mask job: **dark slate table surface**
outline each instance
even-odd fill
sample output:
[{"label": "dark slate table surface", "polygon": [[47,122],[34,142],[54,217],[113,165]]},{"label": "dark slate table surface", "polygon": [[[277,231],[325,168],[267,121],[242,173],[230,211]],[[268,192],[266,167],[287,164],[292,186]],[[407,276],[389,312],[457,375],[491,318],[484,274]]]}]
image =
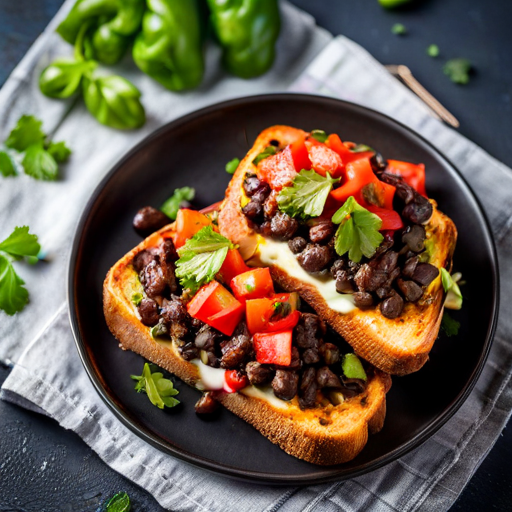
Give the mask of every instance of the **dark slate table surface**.
[{"label": "dark slate table surface", "polygon": [[[404,64],[409,66],[416,78],[461,121],[460,132],[508,165],[512,167],[512,0],[495,0],[489,3],[478,0],[416,0],[412,6],[393,11],[385,11],[373,0],[325,0],[314,2],[306,0],[291,1],[313,15],[321,26],[336,34],[343,34],[362,45],[384,64]],[[151,496],[109,468],[73,433],[62,429],[54,421],[0,401],[0,511],[46,512],[94,512],[107,497],[123,489],[131,495],[134,512],[163,510]],[[512,510],[512,429],[509,424],[454,505],[451,511]],[[63,0],[18,0],[11,2],[0,0],[0,86],[61,5]],[[453,84],[442,74],[442,65],[445,59],[464,56],[473,62],[475,70],[470,83],[464,87]],[[390,30],[395,22],[404,23],[409,33],[402,37],[393,35]],[[440,47],[440,58],[432,59],[425,54],[427,46],[434,43]],[[0,366],[0,384],[6,378],[10,369]]]}]

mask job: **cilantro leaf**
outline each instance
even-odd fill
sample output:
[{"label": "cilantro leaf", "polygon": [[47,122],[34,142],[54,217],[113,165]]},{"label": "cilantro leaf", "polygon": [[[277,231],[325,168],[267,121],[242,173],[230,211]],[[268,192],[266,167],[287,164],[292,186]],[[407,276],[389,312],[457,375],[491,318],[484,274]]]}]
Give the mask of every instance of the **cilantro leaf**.
[{"label": "cilantro leaf", "polygon": [[335,237],[335,251],[341,256],[348,252],[349,259],[355,262],[359,262],[364,254],[368,259],[372,257],[376,250],[381,244],[383,237],[379,230],[382,224],[381,219],[358,204],[355,200],[353,196],[350,196],[340,209],[333,216],[331,221],[339,225]]},{"label": "cilantro leaf", "polygon": [[293,180],[292,185],[288,187],[283,187],[277,198],[277,202],[280,210],[293,217],[299,217],[304,220],[310,217],[316,217],[322,214],[325,203],[334,184],[340,180],[332,177],[327,173],[327,177],[324,177],[312,170],[302,170]]},{"label": "cilantro leaf", "polygon": [[165,201],[160,210],[172,220],[176,220],[177,214],[180,207],[183,202],[187,202],[193,200],[195,196],[195,189],[190,187],[183,187],[175,189],[173,194],[170,198]]},{"label": "cilantro leaf", "polygon": [[15,161],[10,154],[5,151],[0,151],[0,172],[4,177],[13,176],[17,176],[17,166]]},{"label": "cilantro leaf", "polygon": [[459,331],[460,326],[460,322],[454,319],[445,311],[441,323],[441,328],[445,333],[449,337],[457,335]]},{"label": "cilantro leaf", "polygon": [[22,163],[26,174],[40,180],[53,181],[57,179],[58,166],[54,157],[46,150],[44,148],[42,143],[31,145],[26,151]]},{"label": "cilantro leaf", "polygon": [[66,145],[64,141],[58,142],[50,142],[47,148],[48,153],[54,158],[56,162],[60,163],[64,162],[70,157],[71,151]]},{"label": "cilantro leaf", "polygon": [[16,126],[10,133],[5,143],[7,147],[21,152],[24,151],[31,146],[35,144],[42,144],[45,138],[45,134],[42,130],[42,122],[33,116],[29,115],[23,115],[18,121]]},{"label": "cilantro leaf", "polygon": [[178,394],[180,392],[174,388],[173,382],[169,379],[164,378],[161,372],[152,373],[149,364],[145,362],[141,376],[131,375],[131,378],[136,381],[135,390],[138,392],[145,392],[152,404],[162,409],[166,406],[169,407],[173,407],[181,402],[172,397]]},{"label": "cilantro leaf", "polygon": [[36,235],[29,234],[29,226],[24,226],[22,227],[15,227],[14,231],[2,242],[0,244],[0,250],[1,250],[16,258],[27,256],[37,256],[41,248]]},{"label": "cilantro leaf", "polygon": [[6,256],[0,254],[0,309],[4,310],[9,315],[13,315],[23,309],[28,302],[28,291],[23,287],[24,282],[16,273],[11,263]]},{"label": "cilantro leaf", "polygon": [[428,46],[426,52],[429,56],[434,58],[439,56],[440,51],[438,45],[434,44],[432,44]]},{"label": "cilantro leaf", "polygon": [[270,156],[275,155],[277,151],[275,147],[271,145],[267,147],[253,159],[252,163],[256,166],[258,165],[260,161]]},{"label": "cilantro leaf", "polygon": [[240,162],[240,159],[238,158],[234,158],[227,163],[226,162],[225,169],[228,174],[234,174]]},{"label": "cilantro leaf", "polygon": [[327,141],[328,137],[325,131],[323,130],[315,129],[317,130],[314,130],[310,133],[311,137],[320,142],[324,143]]},{"label": "cilantro leaf", "polygon": [[472,67],[471,62],[467,59],[460,58],[456,59],[452,59],[446,62],[443,68],[444,74],[448,76],[452,82],[459,84],[467,84],[469,81],[469,74]]},{"label": "cilantro leaf", "polygon": [[126,492],[120,492],[111,497],[105,504],[102,509],[105,512],[131,512],[131,502],[129,497]]},{"label": "cilantro leaf", "polygon": [[185,245],[178,249],[179,259],[176,263],[176,275],[179,279],[183,287],[195,291],[205,284],[213,280],[220,269],[229,249],[233,249],[233,244],[226,238],[213,230],[211,226],[206,226],[185,243]]},{"label": "cilantro leaf", "polygon": [[406,28],[403,24],[399,23],[397,23],[393,25],[391,29],[391,32],[396,35],[404,35],[407,33],[407,29]]}]

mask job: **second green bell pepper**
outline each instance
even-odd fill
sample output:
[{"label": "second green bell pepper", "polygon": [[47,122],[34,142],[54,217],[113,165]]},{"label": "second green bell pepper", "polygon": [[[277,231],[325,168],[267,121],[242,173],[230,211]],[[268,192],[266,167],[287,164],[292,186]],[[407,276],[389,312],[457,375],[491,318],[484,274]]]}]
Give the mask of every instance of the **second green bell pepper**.
[{"label": "second green bell pepper", "polygon": [[242,78],[250,78],[258,76],[264,73],[272,66],[275,56],[275,45],[280,29],[280,20],[278,4],[278,0],[208,0],[208,5],[210,9],[213,29],[223,49],[223,60],[228,71]]},{"label": "second green bell pepper", "polygon": [[177,91],[198,86],[202,79],[204,70],[203,37],[201,10],[197,0],[147,0],[147,9],[143,16],[142,29],[135,41],[133,49],[133,58],[138,67],[144,72],[170,90]]}]

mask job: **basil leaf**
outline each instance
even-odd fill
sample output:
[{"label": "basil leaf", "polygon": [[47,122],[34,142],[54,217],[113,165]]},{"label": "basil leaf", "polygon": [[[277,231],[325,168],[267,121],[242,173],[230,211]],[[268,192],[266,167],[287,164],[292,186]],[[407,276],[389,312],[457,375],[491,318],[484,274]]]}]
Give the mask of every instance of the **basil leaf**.
[{"label": "basil leaf", "polygon": [[227,163],[226,162],[225,169],[228,174],[234,174],[240,163],[240,159],[238,158],[234,158]]},{"label": "basil leaf", "polygon": [[130,512],[131,508],[131,504],[129,496],[126,492],[121,492],[116,494],[106,502],[103,508],[104,512]]},{"label": "basil leaf", "polygon": [[190,187],[184,187],[175,189],[173,195],[168,199],[164,203],[161,207],[160,210],[172,220],[176,220],[177,214],[181,206],[184,202],[188,202],[193,200],[195,196],[195,189]]},{"label": "basil leaf", "polygon": [[288,187],[283,187],[277,198],[277,202],[280,210],[293,217],[298,217],[304,220],[310,217],[319,217],[322,213],[327,199],[334,183],[338,182],[340,178],[331,178],[327,172],[327,177],[324,177],[312,170],[302,170],[293,180],[292,185]]},{"label": "basil leaf", "polygon": [[261,160],[265,159],[270,156],[275,155],[277,151],[275,147],[271,145],[267,147],[253,159],[252,163],[256,166],[258,165]]},{"label": "basil leaf", "polygon": [[328,137],[325,131],[316,129],[317,130],[313,130],[310,134],[311,137],[320,142],[324,143],[327,141]]}]

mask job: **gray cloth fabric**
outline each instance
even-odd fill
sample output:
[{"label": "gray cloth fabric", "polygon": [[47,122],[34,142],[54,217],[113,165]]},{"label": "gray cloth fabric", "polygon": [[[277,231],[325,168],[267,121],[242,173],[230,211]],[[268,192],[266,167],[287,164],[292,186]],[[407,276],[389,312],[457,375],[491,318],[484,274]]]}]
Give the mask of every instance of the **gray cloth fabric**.
[{"label": "gray cloth fabric", "polygon": [[[206,472],[164,455],[136,437],[117,421],[97,395],[82,368],[72,338],[64,305],[47,312],[45,330],[25,349],[3,387],[2,398],[46,414],[81,436],[107,464],[149,491],[162,505],[175,511],[295,511],[299,510],[344,511],[367,510],[384,511],[445,510],[449,508],[492,446],[509,417],[512,406],[512,387],[510,381],[512,369],[512,317],[501,314],[494,344],[488,361],[474,391],[455,416],[439,431],[420,447],[385,467],[349,481],[298,488],[277,488],[240,483]],[[501,296],[502,312],[512,300],[512,172],[465,138],[430,117],[424,106],[362,49],[342,36],[328,45],[291,87],[295,91],[319,93],[356,101],[382,111],[398,119],[426,137],[453,161],[478,193],[491,223],[497,245],[501,274]],[[108,156],[94,156],[96,163],[78,156],[74,160],[81,163],[84,173],[95,165],[106,166],[110,161]],[[123,140],[110,133],[108,151],[95,136],[95,154],[108,153]],[[68,118],[70,128],[80,132],[80,123],[87,122],[80,109],[74,109]],[[67,181],[87,187],[87,194],[93,186],[77,172],[65,177]],[[75,138],[81,156],[92,147]],[[55,365],[50,354],[59,353],[59,365]],[[89,181],[96,181],[106,169],[102,170]],[[27,340],[35,332],[22,336]],[[120,156],[116,151],[111,160]]]}]

